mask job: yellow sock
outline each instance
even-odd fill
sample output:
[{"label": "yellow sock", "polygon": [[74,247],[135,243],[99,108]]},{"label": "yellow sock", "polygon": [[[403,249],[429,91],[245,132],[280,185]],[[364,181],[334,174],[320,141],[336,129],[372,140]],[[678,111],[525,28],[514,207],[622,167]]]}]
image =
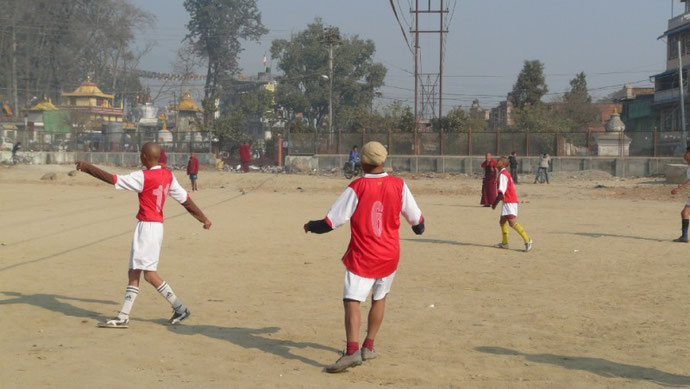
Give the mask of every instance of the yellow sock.
[{"label": "yellow sock", "polygon": [[530,239],[525,231],[518,223],[514,224],[513,229],[523,238],[525,242],[529,242]]},{"label": "yellow sock", "polygon": [[502,237],[502,244],[506,245],[507,243],[508,245],[508,236],[509,232],[508,225],[507,223],[501,225]]}]

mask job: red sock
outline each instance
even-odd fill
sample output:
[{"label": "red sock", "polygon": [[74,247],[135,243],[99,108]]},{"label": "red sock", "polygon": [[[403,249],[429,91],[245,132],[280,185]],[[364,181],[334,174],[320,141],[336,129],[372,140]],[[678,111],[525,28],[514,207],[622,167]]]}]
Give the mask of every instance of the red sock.
[{"label": "red sock", "polygon": [[374,341],[373,339],[367,338],[366,338],[363,344],[363,348],[364,347],[368,349],[373,351]]},{"label": "red sock", "polygon": [[347,355],[351,355],[355,353],[355,352],[359,350],[359,346],[358,342],[347,342],[347,349],[346,353]]}]

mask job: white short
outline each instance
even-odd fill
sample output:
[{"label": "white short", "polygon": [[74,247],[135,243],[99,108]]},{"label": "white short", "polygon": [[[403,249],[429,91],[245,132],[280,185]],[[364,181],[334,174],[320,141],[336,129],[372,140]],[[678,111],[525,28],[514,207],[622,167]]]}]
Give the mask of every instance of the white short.
[{"label": "white short", "polygon": [[157,222],[147,222],[139,221],[135,227],[131,250],[129,269],[156,271],[158,265],[164,230],[163,223]]},{"label": "white short", "polygon": [[346,269],[343,293],[343,298],[362,302],[366,300],[373,288],[373,300],[381,300],[390,292],[396,272],[386,277],[378,279],[360,277]]},{"label": "white short", "polygon": [[501,214],[501,216],[507,216],[511,215],[517,217],[518,215],[518,203],[503,203]]}]

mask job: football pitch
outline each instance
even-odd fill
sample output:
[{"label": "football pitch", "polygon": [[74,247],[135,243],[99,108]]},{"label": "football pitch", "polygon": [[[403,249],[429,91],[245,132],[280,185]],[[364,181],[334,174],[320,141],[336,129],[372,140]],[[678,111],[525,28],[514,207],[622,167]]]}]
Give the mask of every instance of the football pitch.
[{"label": "football pitch", "polygon": [[[670,196],[671,187],[651,178],[622,180],[596,175],[588,177],[555,176],[552,185],[533,185],[529,176],[516,188],[521,201],[518,220],[534,241],[534,251],[524,254],[520,236],[510,230],[510,251],[492,247],[500,241],[499,212],[479,206],[480,179],[454,176],[403,175],[426,218],[426,233],[418,237],[401,221],[401,263],[387,304],[385,319],[375,344],[380,357],[337,375],[324,374],[323,367],[335,361],[345,346],[342,303],[343,267],[339,260],[348,245],[349,225],[325,235],[304,234],[303,222],[321,218],[349,182],[340,176],[242,174],[202,171],[199,176],[200,192],[191,195],[214,224],[208,232],[171,199],[167,199],[165,230],[159,272],[193,314],[178,327],[165,324],[171,313],[168,303],[144,280],[127,329],[98,329],[97,322],[118,313],[127,280],[128,257],[138,203],[134,193],[117,191],[84,174],[68,177],[69,166],[20,166],[0,169],[0,386],[9,388],[138,386],[150,388],[307,387],[559,388],[690,386],[690,245],[669,242],[680,234],[680,212],[687,195]],[[57,181],[40,181],[46,171],[57,172]],[[184,172],[175,172],[178,179],[189,190]],[[362,335],[367,324],[364,310]]]}]

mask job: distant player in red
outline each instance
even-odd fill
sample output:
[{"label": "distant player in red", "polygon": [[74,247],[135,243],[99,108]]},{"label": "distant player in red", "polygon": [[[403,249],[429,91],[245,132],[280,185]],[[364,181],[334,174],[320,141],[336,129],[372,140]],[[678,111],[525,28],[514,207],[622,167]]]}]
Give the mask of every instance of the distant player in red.
[{"label": "distant player in red", "polygon": [[241,167],[242,171],[246,173],[247,172],[249,171],[249,166],[251,159],[251,153],[249,144],[245,143],[243,143],[240,147],[239,151],[241,163]]},{"label": "distant player in red", "polygon": [[[382,169],[387,155],[386,149],[379,142],[369,142],[362,148],[361,157],[362,168],[365,175],[351,183],[335,202],[324,220],[311,221],[304,225],[304,231],[320,234],[328,232],[350,221],[351,231],[351,240],[348,248],[342,259],[346,269],[343,297],[345,313],[347,348],[342,357],[326,368],[327,372],[334,373],[343,371],[350,367],[359,365],[365,360],[376,358],[374,347],[374,340],[383,320],[386,297],[390,290],[397,270],[400,254],[399,238],[400,214],[411,224],[414,232],[420,236],[425,229],[423,216],[407,186],[401,178],[387,175]],[[368,317],[367,335],[360,352],[359,348],[359,329],[361,320],[360,303],[364,301],[372,290],[372,304]]]},{"label": "distant player in red", "polygon": [[190,311],[179,300],[167,282],[163,281],[157,273],[157,268],[163,236],[163,211],[166,195],[171,197],[182,204],[188,212],[203,224],[204,229],[211,228],[211,222],[196,205],[169,170],[161,168],[159,161],[161,150],[159,146],[153,143],[145,143],[140,154],[141,163],[147,168],[124,175],[112,175],[86,162],[79,161],[75,164],[78,169],[120,189],[134,191],[138,193],[140,207],[137,216],[138,222],[135,229],[131,250],[128,276],[129,280],[122,307],[116,318],[100,323],[99,327],[118,328],[128,328],[129,315],[139,291],[140,275],[144,272],[144,279],[156,288],[159,293],[173,306],[173,314],[168,323],[176,324],[189,317]]},{"label": "distant player in red", "polygon": [[161,150],[159,159],[158,163],[162,168],[166,168],[168,159],[166,154],[164,150],[161,147],[160,151]]},{"label": "distant player in red", "polygon": [[496,161],[492,157],[491,153],[487,153],[484,162],[480,165],[484,170],[484,174],[482,186],[482,196],[480,202],[484,207],[488,207],[492,205],[495,200],[497,195],[496,190],[496,175],[497,171],[496,166]]},{"label": "distant player in red", "polygon": [[199,161],[196,156],[194,152],[191,152],[187,167],[187,173],[190,179],[192,186],[192,191],[194,192],[198,191],[197,183],[197,179],[199,170]]},{"label": "distant player in red", "polygon": [[499,202],[503,201],[499,223],[500,223],[502,234],[502,242],[497,245],[498,248],[509,249],[508,238],[508,225],[514,229],[524,240],[526,252],[531,251],[532,247],[532,241],[524,230],[517,222],[519,200],[517,196],[514,183],[511,174],[506,168],[509,164],[508,158],[503,157],[498,160],[497,167],[499,169],[498,190],[498,194],[491,207],[495,209]]}]

